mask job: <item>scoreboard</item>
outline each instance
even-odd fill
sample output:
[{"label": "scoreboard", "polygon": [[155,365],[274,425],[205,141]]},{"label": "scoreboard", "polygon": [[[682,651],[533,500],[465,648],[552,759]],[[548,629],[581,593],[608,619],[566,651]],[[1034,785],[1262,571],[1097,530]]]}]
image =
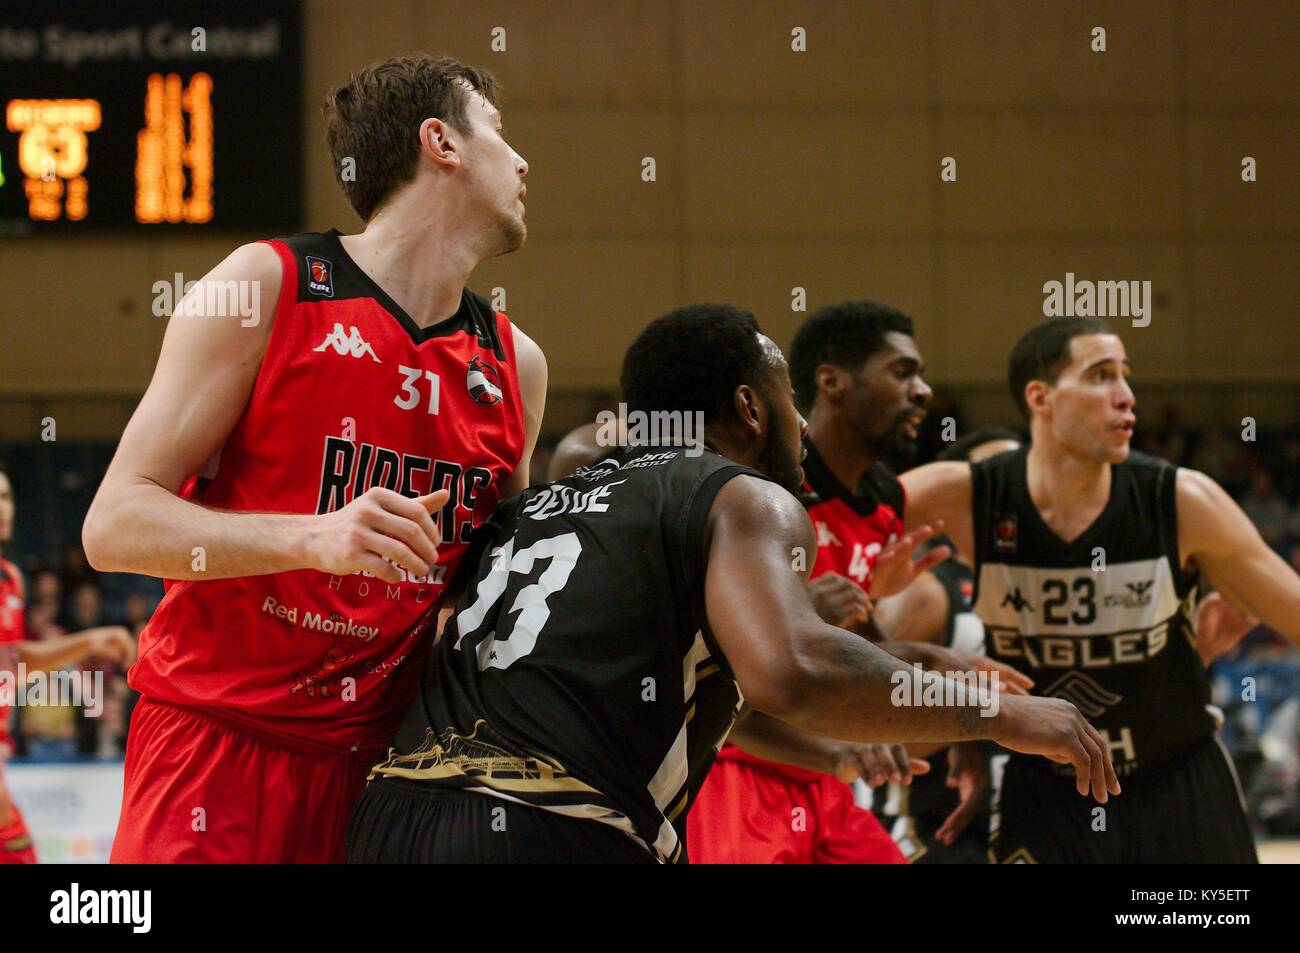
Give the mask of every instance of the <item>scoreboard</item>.
[{"label": "scoreboard", "polygon": [[302,221],[301,9],[298,2],[160,2],[145,0],[120,3],[76,0],[49,4],[6,4],[0,8],[0,235],[122,230],[139,233],[228,228],[296,232]]}]

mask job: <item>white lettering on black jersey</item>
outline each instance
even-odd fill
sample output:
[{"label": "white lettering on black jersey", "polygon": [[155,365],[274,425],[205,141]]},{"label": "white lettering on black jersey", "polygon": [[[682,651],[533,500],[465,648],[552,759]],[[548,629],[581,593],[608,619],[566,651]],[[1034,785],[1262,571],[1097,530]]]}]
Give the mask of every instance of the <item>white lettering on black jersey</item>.
[{"label": "white lettering on black jersey", "polygon": [[1035,679],[1034,693],[1070,699],[1105,737],[1122,775],[1156,763],[1214,731],[1207,676],[1194,644],[1195,576],[1179,568],[1174,466],[1134,451],[1126,462],[1112,467],[1111,497],[1099,517],[1080,537],[1066,545],[1042,520],[1028,494],[1025,472],[1028,447],[972,465],[976,588],[975,609],[985,625],[988,654]]},{"label": "white lettering on black jersey", "polygon": [[389,757],[371,775],[400,777],[463,789],[615,826],[664,863],[685,860],[682,837],[686,813],[743,700],[729,667],[708,633],[703,596],[708,511],[719,489],[736,474],[757,474],[711,452],[692,458],[683,451],[642,451],[600,463],[500,504],[475,538],[465,564],[468,584],[424,673],[421,696],[412,708]]}]

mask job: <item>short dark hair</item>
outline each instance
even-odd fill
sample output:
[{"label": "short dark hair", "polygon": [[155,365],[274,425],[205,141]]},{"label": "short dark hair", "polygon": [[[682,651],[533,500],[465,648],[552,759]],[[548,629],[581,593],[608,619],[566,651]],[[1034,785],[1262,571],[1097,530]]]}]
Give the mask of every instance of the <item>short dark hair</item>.
[{"label": "short dark hair", "polygon": [[767,378],[773,364],[759,340],[760,329],[754,314],[728,304],[706,303],[682,307],[652,321],[637,337],[625,355],[621,375],[621,389],[629,411],[665,411],[702,412],[705,425],[712,424],[729,412],[736,387],[746,384],[768,395]]},{"label": "short dark hair", "polygon": [[945,447],[935,458],[944,461],[967,461],[975,448],[989,442],[1005,440],[1023,442],[1022,436],[1011,429],[997,426],[985,426],[974,429]]},{"label": "short dark hair", "polygon": [[[467,110],[470,86],[496,107],[499,88],[491,73],[464,64],[454,58],[421,54],[396,57],[367,67],[349,76],[346,82],[330,90],[322,109],[326,122],[326,138],[337,180],[352,208],[367,223],[393,193],[415,177],[420,151],[418,129],[425,118],[439,118],[468,137],[472,129]],[[345,157],[355,160],[355,175],[345,181],[342,166]]]},{"label": "short dark hair", "polygon": [[823,364],[830,364],[856,372],[871,357],[883,348],[885,334],[892,331],[914,337],[914,328],[911,318],[894,308],[868,300],[852,300],[826,306],[813,313],[797,331],[790,350],[790,372],[797,403],[804,414],[810,410],[816,399],[816,368]]},{"label": "short dark hair", "polygon": [[1031,416],[1024,395],[1025,388],[1030,381],[1040,380],[1050,385],[1055,385],[1061,371],[1071,362],[1070,343],[1074,337],[1095,334],[1112,334],[1112,330],[1103,320],[1089,317],[1068,317],[1050,319],[1034,326],[1019,339],[1012,351],[1009,363],[1008,382],[1012,397],[1026,421]]}]

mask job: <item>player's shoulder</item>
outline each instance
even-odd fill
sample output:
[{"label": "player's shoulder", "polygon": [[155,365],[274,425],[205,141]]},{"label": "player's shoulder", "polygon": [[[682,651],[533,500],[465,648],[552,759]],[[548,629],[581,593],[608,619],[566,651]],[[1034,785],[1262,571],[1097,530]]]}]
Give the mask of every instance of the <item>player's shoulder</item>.
[{"label": "player's shoulder", "polygon": [[278,286],[282,272],[282,260],[275,247],[267,241],[259,240],[237,246],[214,270],[222,272],[222,277],[231,277],[272,281]]},{"label": "player's shoulder", "polygon": [[1225,503],[1231,503],[1231,497],[1214,479],[1200,471],[1184,467],[1175,467],[1166,463],[1174,472],[1176,495],[1180,515],[1190,512],[1222,510]]},{"label": "player's shoulder", "polygon": [[757,536],[768,535],[781,540],[813,538],[814,531],[811,519],[803,505],[792,493],[769,479],[753,471],[740,470],[723,484],[712,501],[709,516],[710,526],[724,526],[743,536]]},{"label": "player's shoulder", "polygon": [[515,359],[521,376],[539,382],[544,387],[548,372],[548,365],[542,348],[517,325],[513,324],[504,312],[496,312],[498,320],[506,326],[513,340]]},{"label": "player's shoulder", "polygon": [[968,491],[971,483],[972,465],[964,461],[935,461],[907,471],[898,478],[910,501],[914,501],[927,493],[960,490]]}]

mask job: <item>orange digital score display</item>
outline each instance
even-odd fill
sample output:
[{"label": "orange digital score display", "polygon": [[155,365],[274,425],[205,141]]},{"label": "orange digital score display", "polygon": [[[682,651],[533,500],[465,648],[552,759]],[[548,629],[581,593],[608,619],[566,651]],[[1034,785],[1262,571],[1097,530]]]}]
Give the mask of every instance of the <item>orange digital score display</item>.
[{"label": "orange digital score display", "polygon": [[88,183],[84,174],[88,164],[89,143],[88,134],[100,128],[102,117],[100,102],[92,99],[15,99],[6,106],[6,125],[9,131],[20,133],[18,144],[19,168],[23,174],[30,218],[35,221],[53,221],[65,216],[72,221],[84,219],[88,210]]},{"label": "orange digital score display", "polygon": [[[201,71],[185,82],[178,73],[149,75],[143,102],[143,125],[136,138],[134,219],[141,223],[206,223],[213,219],[213,149],[212,78]],[[87,174],[94,145],[89,135],[102,127],[101,103],[93,99],[14,99],[5,109],[7,130],[19,133],[18,154],[31,221],[82,220],[87,216],[91,199]]]},{"label": "orange digital score display", "polygon": [[213,214],[213,128],[211,100],[213,81],[208,74],[199,72],[185,86],[178,74],[153,74],[148,77],[144,111],[145,125],[137,137],[135,216],[140,223],[177,222],[201,223],[211,221]]}]

